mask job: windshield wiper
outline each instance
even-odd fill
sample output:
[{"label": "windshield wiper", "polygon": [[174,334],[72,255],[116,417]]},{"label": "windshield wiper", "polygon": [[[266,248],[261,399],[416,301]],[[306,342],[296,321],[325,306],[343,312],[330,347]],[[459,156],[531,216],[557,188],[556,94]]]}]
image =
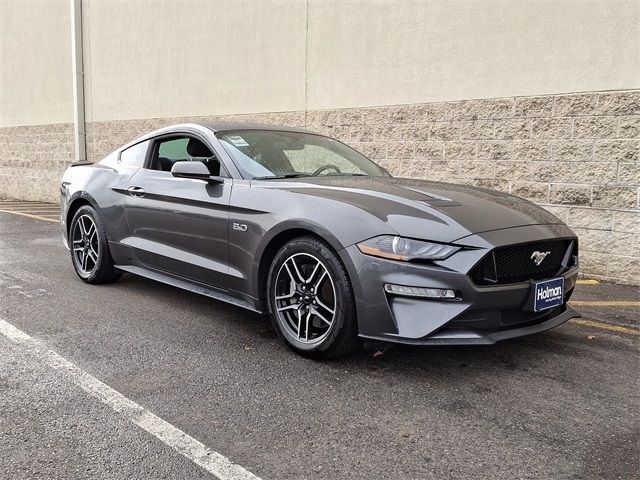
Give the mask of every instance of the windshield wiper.
[{"label": "windshield wiper", "polygon": [[329,174],[320,176],[323,177],[346,177],[365,176],[370,176],[370,175],[363,173],[336,173],[334,174]]},{"label": "windshield wiper", "polygon": [[273,175],[271,176],[257,176],[252,178],[252,180],[259,180],[280,179],[295,178],[306,177],[310,177],[311,175],[303,173],[296,173],[294,174]]}]

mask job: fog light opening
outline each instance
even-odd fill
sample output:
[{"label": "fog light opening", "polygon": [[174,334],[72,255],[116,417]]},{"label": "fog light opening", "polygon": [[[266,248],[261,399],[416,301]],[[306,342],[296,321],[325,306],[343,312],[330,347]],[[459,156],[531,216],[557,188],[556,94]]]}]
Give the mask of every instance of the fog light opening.
[{"label": "fog light opening", "polygon": [[385,284],[384,288],[387,293],[403,296],[425,298],[444,300],[461,300],[454,290],[448,289],[431,288],[407,286],[391,284]]}]

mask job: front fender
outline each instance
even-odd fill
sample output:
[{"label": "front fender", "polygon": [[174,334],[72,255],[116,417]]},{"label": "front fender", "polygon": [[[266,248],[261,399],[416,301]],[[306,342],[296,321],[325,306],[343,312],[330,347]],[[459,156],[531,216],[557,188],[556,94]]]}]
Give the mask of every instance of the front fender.
[{"label": "front fender", "polygon": [[287,232],[309,232],[323,239],[337,252],[354,243],[382,234],[398,234],[387,223],[354,206],[337,201],[275,189],[254,187],[237,181],[234,185],[232,194],[229,223],[229,258],[230,268],[229,289],[259,299],[261,295],[260,286],[261,265],[265,255],[268,257],[290,237]]}]

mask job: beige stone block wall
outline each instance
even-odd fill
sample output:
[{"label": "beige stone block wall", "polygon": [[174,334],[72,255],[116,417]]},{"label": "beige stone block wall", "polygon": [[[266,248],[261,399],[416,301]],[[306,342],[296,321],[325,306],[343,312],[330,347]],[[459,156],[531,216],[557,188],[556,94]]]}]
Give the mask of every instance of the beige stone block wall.
[{"label": "beige stone block wall", "polygon": [[[152,129],[180,122],[216,120],[259,122],[297,126],[339,138],[387,168],[395,175],[481,186],[516,194],[542,205],[571,226],[580,237],[582,272],[589,276],[640,285],[640,90],[490,99],[376,107],[216,116],[94,122],[87,125],[87,151],[90,160],[98,160],[119,146]],[[0,128],[0,196],[51,201],[57,200],[57,183],[62,172],[73,156],[72,126],[62,125]]]},{"label": "beige stone block wall", "polygon": [[73,125],[66,123],[60,124],[38,125],[0,128],[0,198],[11,198],[50,202],[57,202],[59,198],[59,182],[64,171],[74,159]]},{"label": "beige stone block wall", "polygon": [[482,186],[522,196],[547,208],[573,228],[580,238],[582,272],[590,276],[631,284],[640,284],[640,90],[493,99],[312,112],[307,115],[306,128],[340,138],[371,157],[397,175]]}]

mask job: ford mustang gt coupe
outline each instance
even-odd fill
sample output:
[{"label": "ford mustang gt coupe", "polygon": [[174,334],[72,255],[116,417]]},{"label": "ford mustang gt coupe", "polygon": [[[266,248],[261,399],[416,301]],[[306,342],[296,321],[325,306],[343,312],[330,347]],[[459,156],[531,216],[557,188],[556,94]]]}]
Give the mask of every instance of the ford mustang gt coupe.
[{"label": "ford mustang gt coupe", "polygon": [[128,143],[95,164],[78,164],[67,169],[61,183],[61,222],[65,244],[70,251],[74,270],[83,281],[94,284],[114,282],[126,271],[269,315],[281,340],[294,351],[317,358],[327,358],[351,351],[364,339],[418,345],[485,344],[548,330],[578,315],[567,303],[575,285],[578,269],[578,241],[574,233],[554,215],[522,198],[488,189],[394,177],[360,153],[336,140],[300,129],[252,124],[183,124],[157,130]]}]

